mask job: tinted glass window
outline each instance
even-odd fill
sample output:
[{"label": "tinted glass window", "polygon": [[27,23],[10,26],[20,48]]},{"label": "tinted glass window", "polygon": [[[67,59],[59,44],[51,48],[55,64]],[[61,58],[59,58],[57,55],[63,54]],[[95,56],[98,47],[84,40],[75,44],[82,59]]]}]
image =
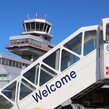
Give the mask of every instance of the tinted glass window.
[{"label": "tinted glass window", "polygon": [[16,81],[14,82],[7,87],[2,91],[3,94],[10,99],[10,100],[15,101],[15,96],[16,88],[16,84],[17,82]]},{"label": "tinted glass window", "polygon": [[27,96],[28,95],[35,90],[36,90],[31,84],[26,81],[27,80],[22,79],[21,81],[20,94],[20,100]]},{"label": "tinted glass window", "polygon": [[64,70],[79,60],[80,58],[76,56],[75,55],[68,52],[64,50],[62,52],[61,67],[62,72]]},{"label": "tinted glass window", "polygon": [[109,24],[106,24],[106,40],[109,41]]},{"label": "tinted glass window", "polygon": [[31,30],[33,30],[34,32],[35,28],[35,22],[31,22]]},{"label": "tinted glass window", "polygon": [[56,74],[55,72],[43,65],[41,66],[40,79],[40,85],[39,83],[40,87],[42,85],[54,77]]},{"label": "tinted glass window", "polygon": [[38,77],[39,65],[37,65],[35,66],[29,70],[25,73],[24,72],[24,77],[28,79],[30,81],[35,84],[37,84],[38,80]]},{"label": "tinted glass window", "polygon": [[26,23],[26,27],[27,31],[30,31],[30,23]]},{"label": "tinted glass window", "polygon": [[94,50],[94,40],[92,39],[90,40],[84,44],[84,55],[86,55],[92,51]]},{"label": "tinted glass window", "polygon": [[79,34],[72,39],[64,45],[64,46],[70,50],[71,50],[76,53],[79,54],[81,54],[81,50],[82,42],[82,33]]},{"label": "tinted glass window", "polygon": [[53,53],[43,60],[43,62],[44,62],[53,68],[57,70],[59,69],[59,60],[60,50],[58,50],[54,52]]},{"label": "tinted glass window", "polygon": [[85,32],[84,41],[84,55],[86,55],[92,51],[96,48],[96,30],[92,30],[94,31],[89,31]]}]

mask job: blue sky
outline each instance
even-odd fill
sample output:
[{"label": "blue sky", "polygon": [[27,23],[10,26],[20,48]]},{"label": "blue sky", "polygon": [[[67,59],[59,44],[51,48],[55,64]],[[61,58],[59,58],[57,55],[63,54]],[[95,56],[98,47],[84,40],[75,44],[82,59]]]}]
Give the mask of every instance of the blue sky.
[{"label": "blue sky", "polygon": [[34,18],[37,12],[37,16],[40,18],[45,18],[45,13],[46,15],[46,19],[50,21],[52,24],[52,29],[51,33],[52,33],[54,37],[52,40],[52,41],[55,45],[62,41],[63,40],[75,31],[82,26],[95,25],[100,23],[101,19],[105,17],[109,17],[109,0],[0,0],[0,43],[0,52],[7,53],[5,54],[10,54],[4,47],[9,44],[9,36],[19,35],[23,31],[22,24],[23,20],[27,18],[27,14],[29,14],[30,18]]}]

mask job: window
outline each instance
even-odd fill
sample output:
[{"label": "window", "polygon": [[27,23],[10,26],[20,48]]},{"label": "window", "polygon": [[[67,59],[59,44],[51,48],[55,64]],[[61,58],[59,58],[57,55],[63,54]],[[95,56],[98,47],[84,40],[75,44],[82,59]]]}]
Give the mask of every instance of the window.
[{"label": "window", "polygon": [[0,58],[0,64],[2,64],[2,58]]},{"label": "window", "polygon": [[54,52],[53,53],[43,60],[43,62],[44,62],[53,68],[57,70],[59,69],[59,60],[60,50],[58,50]]},{"label": "window", "polygon": [[12,60],[9,60],[9,66],[12,66]]},{"label": "window", "polygon": [[23,67],[22,66],[22,63],[19,63],[19,68]]},{"label": "window", "polygon": [[33,83],[36,84],[38,83],[38,77],[39,65],[37,65],[35,66],[29,70],[25,73],[24,74],[23,76]]},{"label": "window", "polygon": [[40,27],[39,22],[36,22],[36,32],[37,30],[38,32]]},{"label": "window", "polygon": [[0,74],[0,80],[8,80],[8,75],[6,74]]},{"label": "window", "polygon": [[65,70],[67,68],[79,60],[80,58],[76,56],[75,55],[68,52],[64,50],[62,52],[61,67],[61,71]]},{"label": "window", "polygon": [[3,64],[5,65],[9,64],[8,63],[7,59],[3,58]]},{"label": "window", "polygon": [[42,85],[54,77],[56,74],[55,72],[43,65],[41,67],[40,76],[40,80],[39,85],[41,86]]},{"label": "window", "polygon": [[28,31],[30,31],[30,23],[26,23],[27,32]]},{"label": "window", "polygon": [[40,31],[43,31],[44,23],[40,23]]},{"label": "window", "polygon": [[35,90],[37,89],[31,85],[31,84],[26,81],[27,80],[22,79],[21,81],[20,94],[20,99],[19,97],[20,100],[27,96],[28,95]]},{"label": "window", "polygon": [[92,39],[88,41],[84,44],[84,55],[86,55],[92,51],[94,50],[94,40]]},{"label": "window", "polygon": [[50,25],[48,25],[47,29],[47,33],[48,33],[50,29]]},{"label": "window", "polygon": [[74,52],[80,55],[81,53],[82,39],[82,33],[79,34],[72,39],[63,46]]},{"label": "window", "polygon": [[17,82],[16,81],[14,82],[7,87],[1,92],[10,99],[10,100],[15,101],[15,97],[16,89],[16,84]]},{"label": "window", "polygon": [[106,24],[106,40],[109,41],[109,24]]},{"label": "window", "polygon": [[3,64],[3,58],[1,58],[1,64]]},{"label": "window", "polygon": [[1,62],[4,66],[4,58],[1,58]]},{"label": "window", "polygon": [[17,62],[13,61],[13,66],[16,67],[16,64],[15,63]]},{"label": "window", "polygon": [[46,32],[47,24],[45,22],[44,28],[44,32]]},{"label": "window", "polygon": [[35,22],[31,22],[31,30],[34,31],[35,29]]},{"label": "window", "polygon": [[85,32],[84,41],[84,55],[86,55],[92,51],[96,48],[96,30],[91,30],[93,31],[89,31]]}]

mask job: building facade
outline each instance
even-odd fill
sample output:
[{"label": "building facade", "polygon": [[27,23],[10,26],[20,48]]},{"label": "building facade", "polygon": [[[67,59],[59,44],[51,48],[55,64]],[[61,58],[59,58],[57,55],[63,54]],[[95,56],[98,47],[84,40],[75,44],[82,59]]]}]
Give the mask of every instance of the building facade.
[{"label": "building facade", "polygon": [[0,54],[0,88],[1,88],[9,82],[20,74],[21,70],[25,68],[33,62],[24,59],[18,58],[11,56],[1,53]]}]

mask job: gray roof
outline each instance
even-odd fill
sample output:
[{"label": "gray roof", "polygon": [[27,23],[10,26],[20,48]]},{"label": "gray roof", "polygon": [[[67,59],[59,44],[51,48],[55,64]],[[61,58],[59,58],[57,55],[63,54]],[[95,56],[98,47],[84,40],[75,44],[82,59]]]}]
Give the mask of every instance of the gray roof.
[{"label": "gray roof", "polygon": [[31,64],[32,62],[25,59],[15,57],[10,55],[5,55],[7,54],[0,53],[0,58],[3,58],[15,61],[28,64]]},{"label": "gray roof", "polygon": [[18,74],[16,75],[20,74],[20,73],[22,69],[10,66],[8,66],[0,64],[0,74]]}]

